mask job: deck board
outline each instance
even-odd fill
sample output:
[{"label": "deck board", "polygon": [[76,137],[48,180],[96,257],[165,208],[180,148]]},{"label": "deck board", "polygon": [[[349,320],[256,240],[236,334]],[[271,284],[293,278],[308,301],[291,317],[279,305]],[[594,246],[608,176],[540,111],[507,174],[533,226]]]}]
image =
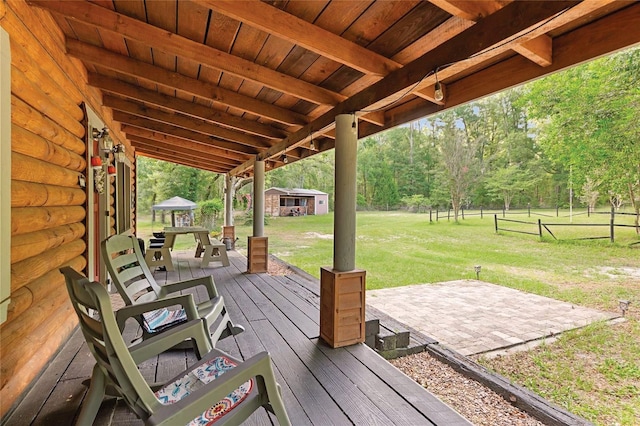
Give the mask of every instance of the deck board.
[{"label": "deck board", "polygon": [[[233,321],[245,327],[244,333],[219,341],[218,348],[245,360],[266,349],[271,355],[276,378],[281,386],[284,401],[293,424],[298,425],[402,424],[439,425],[466,425],[470,424],[450,408],[363,344],[333,350],[317,338],[319,331],[319,285],[310,278],[297,275],[271,276],[264,274],[245,274],[246,259],[235,252],[229,252],[231,266],[200,268],[201,261],[188,252],[174,252],[176,270],[171,272],[154,272],[159,283],[212,275]],[[80,332],[76,331],[7,420],[7,424],[28,425],[73,424],[86,391],[85,381],[91,374],[93,362]],[[196,359],[191,349],[169,351],[139,365],[143,375],[149,381],[160,382],[178,375]],[[106,398],[94,424],[102,426],[138,426],[142,424],[121,400]],[[278,424],[265,410],[260,410],[244,423],[249,426]],[[137,324],[130,322],[125,330],[125,338],[129,341],[138,334]],[[205,294],[198,289],[194,297],[201,297]]]}]

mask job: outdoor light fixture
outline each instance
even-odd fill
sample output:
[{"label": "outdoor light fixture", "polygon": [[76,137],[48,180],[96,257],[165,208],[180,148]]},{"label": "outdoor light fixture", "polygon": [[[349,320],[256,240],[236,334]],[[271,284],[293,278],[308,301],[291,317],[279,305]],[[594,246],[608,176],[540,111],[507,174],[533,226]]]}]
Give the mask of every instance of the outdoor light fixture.
[{"label": "outdoor light fixture", "polygon": [[628,300],[619,300],[619,306],[622,312],[622,315],[625,316],[626,312],[629,308],[629,306],[631,302]]},{"label": "outdoor light fixture", "polygon": [[116,162],[123,163],[125,160],[126,155],[125,154],[125,148],[123,144],[119,144],[115,146],[114,146],[112,150]]},{"label": "outdoor light fixture", "polygon": [[310,150],[315,151],[316,147],[315,149],[314,141],[312,139],[310,142],[310,147],[309,145]]},{"label": "outdoor light fixture", "polygon": [[439,102],[443,100],[444,98],[444,92],[443,92],[441,83],[438,80],[435,84],[434,99]]},{"label": "outdoor light fixture", "polygon": [[474,265],[474,270],[476,274],[476,277],[479,281],[479,275],[481,271],[481,265],[476,265],[475,267]]},{"label": "outdoor light fixture", "polygon": [[438,102],[440,102],[444,100],[444,89],[442,84],[439,80],[437,74],[437,70],[436,68],[435,75],[436,81],[434,89],[434,99]]},{"label": "outdoor light fixture", "polygon": [[106,153],[113,151],[113,141],[109,134],[109,129],[105,127],[101,130],[95,128],[92,130],[92,134],[94,141],[98,143],[100,149]]},{"label": "outdoor light fixture", "polygon": [[288,162],[288,159],[286,154],[283,154],[283,155],[282,159],[285,164],[289,163]]}]

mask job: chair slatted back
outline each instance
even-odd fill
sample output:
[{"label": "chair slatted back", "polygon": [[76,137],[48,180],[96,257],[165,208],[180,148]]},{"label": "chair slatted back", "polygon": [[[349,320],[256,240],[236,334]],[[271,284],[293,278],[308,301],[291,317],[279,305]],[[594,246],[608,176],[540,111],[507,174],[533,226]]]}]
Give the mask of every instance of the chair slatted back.
[{"label": "chair slatted back", "polygon": [[67,288],[74,309],[78,316],[81,330],[84,336],[90,351],[96,360],[98,366],[124,400],[137,415],[144,419],[160,404],[146,382],[131,356],[117,324],[109,296],[105,288],[99,283],[90,281],[81,274],[69,267],[64,267],[59,270],[64,274]]},{"label": "chair slatted back", "polygon": [[146,263],[137,240],[133,235],[121,234],[112,236],[102,242],[102,254],[108,271],[125,302],[128,305],[156,300],[160,289]]}]

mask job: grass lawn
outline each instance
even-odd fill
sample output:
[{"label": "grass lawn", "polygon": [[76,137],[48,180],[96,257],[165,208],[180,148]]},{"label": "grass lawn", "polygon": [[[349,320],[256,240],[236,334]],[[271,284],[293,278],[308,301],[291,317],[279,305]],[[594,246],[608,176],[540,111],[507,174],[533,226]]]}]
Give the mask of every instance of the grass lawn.
[{"label": "grass lawn", "polygon": [[[555,210],[534,214],[507,214],[508,218],[532,223],[500,223],[500,227],[527,232],[538,232],[537,219],[541,219],[560,241],[555,241],[545,230],[542,242],[537,236],[508,232],[495,233],[493,215],[469,216],[457,223],[443,219],[430,223],[429,215],[399,212],[359,212],[357,218],[356,267],[367,270],[367,288],[372,289],[471,278],[475,278],[474,265],[481,265],[481,280],[589,307],[617,312],[620,298],[633,301],[625,322],[617,325],[597,324],[565,334],[556,342],[527,352],[480,362],[573,412],[601,425],[621,424],[628,425],[640,424],[640,280],[628,273],[640,273],[640,243],[630,248],[629,244],[639,241],[632,228],[615,228],[616,243],[612,244],[606,239],[577,241],[569,239],[609,235],[609,226],[585,226],[594,223],[608,225],[609,215],[573,215],[570,221],[584,226],[567,227],[553,224],[570,222],[566,210],[557,217]],[[269,218],[264,232],[269,238],[270,253],[318,277],[320,267],[332,265],[333,237],[333,214],[321,216],[286,217]],[[247,237],[253,229],[236,219],[237,250],[246,252]],[[632,224],[632,216],[617,216],[616,223]],[[150,223],[140,222],[139,233],[150,232]],[[193,246],[193,239],[188,238],[177,245]],[[153,230],[161,230],[161,225],[156,223]]]}]

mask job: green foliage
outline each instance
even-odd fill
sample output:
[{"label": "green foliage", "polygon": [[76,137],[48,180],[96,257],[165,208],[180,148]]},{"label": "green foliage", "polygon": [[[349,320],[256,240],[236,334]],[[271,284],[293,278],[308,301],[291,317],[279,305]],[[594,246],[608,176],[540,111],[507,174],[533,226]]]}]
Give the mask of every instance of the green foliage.
[{"label": "green foliage", "polygon": [[223,210],[224,204],[222,199],[214,199],[210,200],[202,201],[197,203],[198,206],[195,213],[195,217],[196,223],[209,229],[213,229],[215,225],[215,221]]}]

